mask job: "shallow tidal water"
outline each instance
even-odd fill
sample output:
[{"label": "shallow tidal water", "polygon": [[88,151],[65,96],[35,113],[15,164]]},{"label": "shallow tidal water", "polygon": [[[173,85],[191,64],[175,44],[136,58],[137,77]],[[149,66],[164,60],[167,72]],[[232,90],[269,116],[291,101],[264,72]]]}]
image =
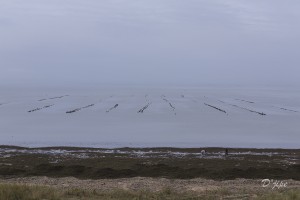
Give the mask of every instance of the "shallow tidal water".
[{"label": "shallow tidal water", "polygon": [[32,89],[19,89],[2,87],[0,101],[0,132],[1,136],[0,143],[4,145],[13,145],[33,147],[40,146],[76,146],[109,148],[118,147],[206,147],[210,146],[229,147],[272,148],[300,148],[300,90],[296,89],[244,88],[218,88],[214,87],[192,88],[125,88],[53,89],[46,88]]}]

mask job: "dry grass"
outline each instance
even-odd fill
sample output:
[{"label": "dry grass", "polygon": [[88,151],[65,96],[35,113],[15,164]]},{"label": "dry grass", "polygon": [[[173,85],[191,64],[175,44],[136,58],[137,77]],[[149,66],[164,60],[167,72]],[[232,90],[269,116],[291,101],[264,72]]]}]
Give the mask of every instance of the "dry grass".
[{"label": "dry grass", "polygon": [[90,191],[79,189],[71,189],[65,190],[55,189],[50,187],[38,186],[34,186],[14,184],[0,184],[0,199],[3,200],[62,200],[95,200],[99,199],[108,200],[141,200],[145,199],[156,200],[174,200],[178,199],[204,200],[227,199],[247,199],[270,200],[296,200],[300,199],[300,189],[283,191],[275,191],[265,194],[243,194],[241,190],[241,194],[232,194],[230,191],[222,189],[217,191],[209,191],[205,192],[200,195],[195,193],[179,193],[172,191],[169,187],[163,190],[158,192],[140,191],[132,191],[118,190],[105,192],[101,191],[94,190]]},{"label": "dry grass", "polygon": [[44,199],[53,200],[57,200],[61,199],[61,194],[57,191],[56,191],[52,188],[48,187],[34,186],[19,185],[11,184],[1,184],[0,187],[0,199],[3,200],[39,200]]},{"label": "dry grass", "polygon": [[299,200],[300,198],[300,188],[298,189],[283,191],[281,192],[277,191],[263,195],[256,199],[261,200]]},{"label": "dry grass", "polygon": [[35,186],[24,185],[8,184],[0,184],[0,199],[3,200],[42,200],[40,199],[55,200],[89,200],[103,199],[108,200],[126,200],[151,199],[155,200],[174,199],[200,199],[194,194],[182,193],[178,194],[167,188],[159,192],[140,191],[136,192],[132,191],[118,190],[106,192],[93,190],[91,191],[76,189],[60,190],[49,187]]}]

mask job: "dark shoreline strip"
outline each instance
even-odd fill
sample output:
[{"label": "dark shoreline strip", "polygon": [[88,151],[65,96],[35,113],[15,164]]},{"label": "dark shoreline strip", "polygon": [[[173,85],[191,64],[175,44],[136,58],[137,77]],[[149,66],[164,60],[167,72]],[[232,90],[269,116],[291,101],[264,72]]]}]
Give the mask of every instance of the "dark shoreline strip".
[{"label": "dark shoreline strip", "polygon": [[224,113],[228,113],[226,111],[219,108],[206,103],[204,103],[204,105],[208,106],[217,110]]},{"label": "dark shoreline strip", "polygon": [[282,110],[293,112],[299,112],[299,111],[287,109],[285,108],[279,108]]},{"label": "dark shoreline strip", "polygon": [[43,107],[40,108],[36,108],[28,111],[29,113],[41,110],[47,108],[54,106],[54,104],[50,105],[47,105]]},{"label": "dark shoreline strip", "polygon": [[252,110],[251,110],[247,108],[241,107],[233,104],[225,103],[234,107],[235,107],[246,110],[250,112],[252,112],[263,116],[267,115],[265,113]]},{"label": "dark shoreline strip", "polygon": [[64,96],[53,97],[46,99],[41,99],[37,101],[42,101],[49,100],[58,99],[69,96],[70,95],[62,95]]},{"label": "dark shoreline strip", "polygon": [[65,112],[68,114],[70,114],[81,110],[87,108],[94,106],[96,104],[92,104],[79,108],[69,111]]},{"label": "dark shoreline strip", "polygon": [[171,103],[170,101],[164,98],[162,99],[167,102],[168,104],[169,102],[169,106],[174,110],[175,110],[175,108]]},{"label": "dark shoreline strip", "polygon": [[241,99],[234,99],[236,100],[244,102],[251,103],[252,104],[256,102],[254,102]]},{"label": "dark shoreline strip", "polygon": [[116,104],[115,106],[106,111],[107,113],[114,109],[116,109],[119,105],[120,104]]},{"label": "dark shoreline strip", "polygon": [[149,103],[146,105],[138,111],[138,113],[142,113],[152,104],[150,103]]},{"label": "dark shoreline strip", "polygon": [[160,97],[166,102],[167,102],[173,111],[175,116],[176,115],[177,115],[176,111],[174,110],[176,109],[168,99],[164,98],[165,97],[167,96],[163,95]]}]

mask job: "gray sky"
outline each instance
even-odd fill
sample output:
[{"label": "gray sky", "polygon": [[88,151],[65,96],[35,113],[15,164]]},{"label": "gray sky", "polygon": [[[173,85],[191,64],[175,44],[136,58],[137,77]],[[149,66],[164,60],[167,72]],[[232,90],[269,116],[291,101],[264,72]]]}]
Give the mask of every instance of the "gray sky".
[{"label": "gray sky", "polygon": [[279,0],[25,0],[0,0],[0,85],[7,85],[15,84],[64,85],[122,84],[161,85],[243,84],[258,85],[300,85],[300,0],[294,0],[283,1]]}]

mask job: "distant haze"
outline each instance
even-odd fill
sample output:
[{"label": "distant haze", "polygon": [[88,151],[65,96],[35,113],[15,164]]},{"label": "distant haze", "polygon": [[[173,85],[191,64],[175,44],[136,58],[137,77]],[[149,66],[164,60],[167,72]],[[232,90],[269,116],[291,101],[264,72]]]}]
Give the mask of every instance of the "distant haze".
[{"label": "distant haze", "polygon": [[104,84],[117,85],[201,85],[205,84],[300,86],[300,0],[285,1],[281,0],[42,0],[0,0],[0,85],[100,85]]}]

